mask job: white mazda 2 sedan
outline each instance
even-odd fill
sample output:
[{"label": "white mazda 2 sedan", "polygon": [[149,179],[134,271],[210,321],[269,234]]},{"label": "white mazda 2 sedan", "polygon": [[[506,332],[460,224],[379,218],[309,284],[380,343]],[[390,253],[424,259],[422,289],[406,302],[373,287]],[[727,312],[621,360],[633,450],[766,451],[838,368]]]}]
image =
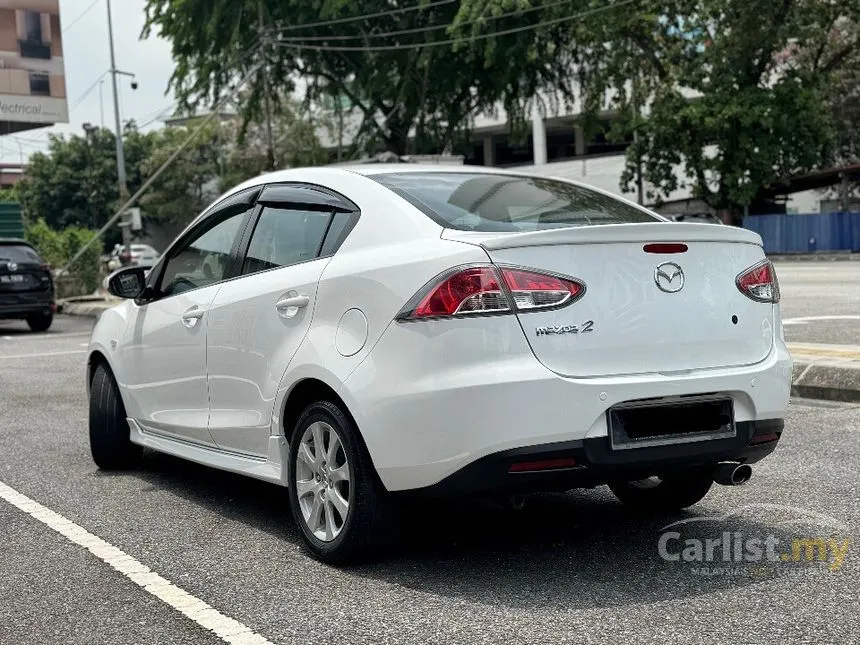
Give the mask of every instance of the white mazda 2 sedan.
[{"label": "white mazda 2 sedan", "polygon": [[773,452],[783,430],[792,364],[782,333],[777,277],[757,234],[738,228],[672,222],[612,195],[571,182],[488,169],[381,165],[360,167],[297,169],[258,176],[227,193],[191,223],[148,274],[133,266],[112,274],[109,290],[127,301],[101,315],[91,336],[87,376],[92,456],[100,469],[132,468],[144,447],[288,487],[293,514],[309,550],[323,562],[344,563],[368,554],[383,538],[392,500],[409,494],[503,496],[608,484],[620,500],[640,510],[673,511],[697,503],[715,482],[733,486],[749,479],[751,464]]}]

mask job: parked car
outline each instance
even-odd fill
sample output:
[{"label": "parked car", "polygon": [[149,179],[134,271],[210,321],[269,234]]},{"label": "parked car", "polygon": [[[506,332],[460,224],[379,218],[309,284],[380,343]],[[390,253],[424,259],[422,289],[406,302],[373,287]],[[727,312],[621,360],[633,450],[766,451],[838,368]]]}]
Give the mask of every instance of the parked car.
[{"label": "parked car", "polygon": [[42,332],[50,328],[56,308],[54,297],[54,286],[50,267],[30,244],[23,240],[18,239],[0,238],[0,319],[14,319],[25,320],[32,331]]},{"label": "parked car", "polygon": [[124,268],[110,276],[110,292],[128,300],[100,316],[89,344],[90,443],[94,461],[103,470],[133,467],[145,447],[288,487],[293,515],[308,549],[321,560],[340,563],[363,557],[384,539],[392,498],[413,495],[506,495],[608,484],[619,499],[640,511],[673,511],[696,504],[714,484],[740,485],[752,475],[750,465],[774,451],[783,430],[792,364],[781,330],[778,280],[756,234],[739,228],[666,222],[642,207],[576,183],[491,170],[393,166],[301,169],[265,174],[236,187],[197,218],[175,241],[147,277],[141,268]]},{"label": "parked car", "polygon": [[116,245],[107,258],[107,265],[110,270],[115,270],[122,266],[142,266],[153,267],[160,257],[160,254],[152,247],[148,245],[138,244],[133,244],[128,247],[121,245]]},{"label": "parked car", "polygon": [[702,223],[723,225],[722,220],[713,213],[703,212],[697,212],[695,213],[682,213],[664,214],[663,216],[672,221],[694,223]]}]

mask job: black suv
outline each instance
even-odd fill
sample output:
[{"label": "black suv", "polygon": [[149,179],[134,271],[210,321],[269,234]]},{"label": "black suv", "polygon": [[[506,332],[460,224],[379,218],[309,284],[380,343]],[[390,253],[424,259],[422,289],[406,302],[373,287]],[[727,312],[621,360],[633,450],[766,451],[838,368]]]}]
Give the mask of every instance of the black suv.
[{"label": "black suv", "polygon": [[25,319],[32,331],[45,331],[51,326],[55,309],[54,288],[50,268],[30,244],[22,240],[0,238],[0,319]]}]

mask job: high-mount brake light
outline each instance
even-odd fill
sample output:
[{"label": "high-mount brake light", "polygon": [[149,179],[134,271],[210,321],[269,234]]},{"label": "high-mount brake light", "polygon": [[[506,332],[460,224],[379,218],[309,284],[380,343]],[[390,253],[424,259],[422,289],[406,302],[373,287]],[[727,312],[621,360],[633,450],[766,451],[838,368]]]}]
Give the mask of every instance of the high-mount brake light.
[{"label": "high-mount brake light", "polygon": [[741,273],[736,279],[737,288],[745,295],[754,301],[769,303],[778,303],[780,299],[780,293],[778,281],[775,269],[769,260],[764,260]]},{"label": "high-mount brake light", "polygon": [[585,292],[585,284],[575,280],[518,267],[496,266],[488,264],[458,268],[444,273],[415,296],[397,317],[402,320],[413,320],[482,314],[506,314],[515,311],[531,311],[565,306],[582,297]]},{"label": "high-mount brake light", "polygon": [[683,253],[688,250],[688,246],[683,243],[650,243],[644,245],[643,249],[646,253],[659,254],[672,254]]}]

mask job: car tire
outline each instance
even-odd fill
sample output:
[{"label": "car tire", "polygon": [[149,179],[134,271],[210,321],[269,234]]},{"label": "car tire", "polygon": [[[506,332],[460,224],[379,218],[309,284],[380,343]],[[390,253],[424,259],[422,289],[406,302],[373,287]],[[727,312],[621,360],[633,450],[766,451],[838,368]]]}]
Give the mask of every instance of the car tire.
[{"label": "car tire", "polygon": [[706,496],[713,484],[712,473],[708,470],[697,470],[670,474],[660,477],[653,477],[645,480],[609,482],[609,487],[620,501],[635,511],[645,513],[662,513],[678,511],[698,503]]},{"label": "car tire", "polygon": [[31,331],[36,332],[42,332],[46,331],[51,327],[53,320],[53,314],[35,314],[27,318],[26,321]]},{"label": "car tire", "polygon": [[131,442],[125,409],[115,380],[106,366],[102,364],[96,367],[90,388],[89,435],[92,457],[97,466],[103,470],[118,470],[132,468],[139,463],[142,453],[142,447]]},{"label": "car tire", "polygon": [[[325,563],[339,565],[353,564],[371,558],[384,543],[390,526],[390,502],[352,418],[334,402],[318,401],[308,406],[298,419],[292,432],[289,451],[289,495],[292,512],[306,547],[314,557]],[[343,516],[344,500],[346,511]]]}]

